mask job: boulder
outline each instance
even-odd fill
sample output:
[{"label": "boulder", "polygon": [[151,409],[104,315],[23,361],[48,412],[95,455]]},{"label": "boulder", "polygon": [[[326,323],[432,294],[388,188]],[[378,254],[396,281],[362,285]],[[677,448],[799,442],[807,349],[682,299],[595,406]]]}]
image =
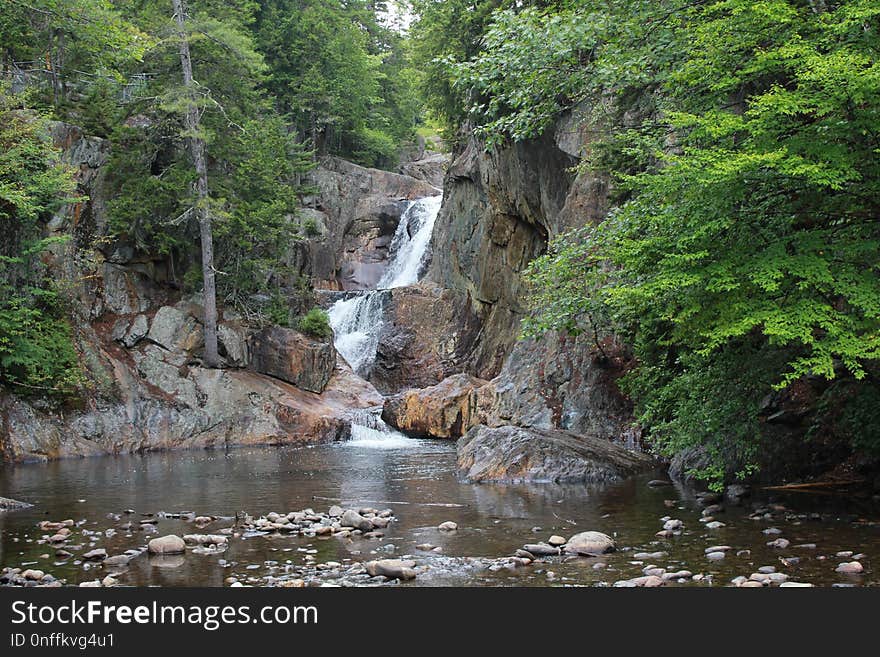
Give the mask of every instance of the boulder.
[{"label": "boulder", "polygon": [[413,178],[424,181],[437,188],[442,188],[444,179],[450,160],[450,156],[445,153],[429,153],[419,159],[402,164],[400,168],[400,173]]},{"label": "boulder", "polygon": [[352,527],[364,531],[372,531],[373,526],[370,520],[362,516],[354,510],[348,509],[342,515],[340,521],[340,525],[344,527]]},{"label": "boulder", "polygon": [[0,514],[1,514],[7,511],[12,511],[19,510],[31,507],[32,505],[28,503],[15,500],[10,498],[0,497]]},{"label": "boulder", "polygon": [[417,575],[414,569],[415,562],[410,560],[390,559],[383,559],[365,563],[366,572],[372,577],[384,576],[390,579],[400,579],[405,580],[414,579]]},{"label": "boulder", "polygon": [[588,436],[579,436],[565,431],[529,429],[510,426],[491,428],[484,425],[479,425],[469,430],[457,443],[459,472],[468,480],[474,482],[488,481],[513,483],[528,482],[568,482],[595,483],[617,481],[652,466],[652,461],[648,456],[630,451],[604,440]]},{"label": "boulder", "polygon": [[168,555],[185,553],[186,545],[183,539],[176,535],[167,535],[165,536],[153,539],[148,544],[148,550],[150,554],[161,555]]},{"label": "boulder", "polygon": [[426,388],[405,391],[385,400],[382,413],[382,419],[392,426],[410,434],[440,438],[459,438],[478,422],[476,403],[476,390],[487,382],[463,373],[446,378],[436,385]]},{"label": "boulder", "polygon": [[614,540],[609,536],[603,533],[594,531],[587,531],[576,534],[568,540],[563,549],[567,554],[588,555],[596,555],[614,551],[616,547]]},{"label": "boulder", "polygon": [[178,352],[182,351],[193,352],[204,344],[204,336],[203,329],[192,315],[172,306],[163,306],[156,312],[146,337],[147,339],[169,351]]},{"label": "boulder", "polygon": [[218,345],[220,353],[226,358],[227,364],[236,367],[245,367],[248,363],[249,358],[248,345],[248,329],[239,322],[221,322],[218,326]]},{"label": "boulder", "polygon": [[148,335],[149,329],[149,323],[146,315],[140,314],[132,321],[130,326],[120,341],[126,348],[131,348]]},{"label": "boulder", "polygon": [[324,392],[336,366],[337,356],[334,346],[328,341],[314,340],[294,330],[275,326],[262,329],[252,337],[249,348],[251,359],[250,367],[255,371],[287,382],[301,389],[315,393]]}]

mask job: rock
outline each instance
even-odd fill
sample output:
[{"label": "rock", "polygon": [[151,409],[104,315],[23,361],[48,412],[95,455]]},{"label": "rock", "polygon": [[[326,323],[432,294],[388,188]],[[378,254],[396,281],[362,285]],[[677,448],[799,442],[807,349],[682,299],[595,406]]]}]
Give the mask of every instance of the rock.
[{"label": "rock", "polygon": [[0,514],[9,511],[15,511],[31,507],[31,504],[4,497],[0,497]]},{"label": "rock", "polygon": [[681,530],[684,526],[682,521],[678,519],[671,519],[664,522],[663,529],[669,531],[674,531]]},{"label": "rock", "polygon": [[419,180],[422,180],[435,187],[442,188],[444,178],[450,159],[449,155],[445,153],[430,153],[417,160],[403,163],[400,168],[400,173]]},{"label": "rock", "polygon": [[82,557],[85,560],[90,560],[97,561],[106,559],[108,555],[106,549],[101,548],[97,548],[89,551],[83,554]]},{"label": "rock", "polygon": [[458,526],[456,522],[450,521],[446,521],[438,525],[438,529],[442,531],[453,531],[457,530]]},{"label": "rock", "polygon": [[770,565],[766,566],[762,566],[758,568],[758,573],[768,574],[776,572],[776,568],[773,566],[768,566]]},{"label": "rock", "polygon": [[639,577],[630,580],[636,587],[656,587],[665,585],[666,581],[660,577],[655,575],[647,575],[649,576]]},{"label": "rock", "polygon": [[101,584],[100,580],[96,580],[80,582],[79,587],[86,588],[100,588]]},{"label": "rock", "polygon": [[353,510],[350,509],[345,511],[341,517],[340,524],[344,527],[352,527],[364,531],[371,531],[373,526],[370,520],[362,516]]},{"label": "rock", "polygon": [[173,306],[163,306],[156,312],[146,338],[151,341],[169,351],[176,352],[193,352],[204,344],[204,337],[203,330],[194,317]]},{"label": "rock", "polygon": [[751,581],[746,581],[740,585],[740,588],[764,588],[764,583],[757,581],[753,581],[749,580]]},{"label": "rock", "polygon": [[779,586],[779,588],[803,588],[814,587],[814,585],[810,583],[796,582],[791,581],[782,582]]},{"label": "rock", "polygon": [[668,572],[664,573],[661,577],[666,581],[676,580],[681,579],[688,579],[692,577],[693,573],[687,570],[680,570],[673,572]]},{"label": "rock", "polygon": [[21,577],[27,580],[39,581],[43,579],[45,575],[44,571],[40,570],[32,569],[27,569],[21,573]]},{"label": "rock", "polygon": [[726,526],[725,523],[718,521],[712,521],[705,523],[705,527],[712,530],[722,528]]},{"label": "rock", "polygon": [[539,543],[535,544],[527,544],[523,546],[523,550],[535,557],[550,556],[556,556],[560,554],[560,548],[546,543]]},{"label": "rock", "polygon": [[698,501],[700,505],[705,507],[718,504],[723,498],[722,494],[714,492],[705,491],[697,494]]},{"label": "rock", "polygon": [[711,505],[707,506],[702,510],[701,515],[704,517],[712,516],[712,515],[723,512],[724,508],[720,505],[716,504]]},{"label": "rock", "polygon": [[590,555],[596,555],[614,551],[616,547],[614,540],[609,536],[603,533],[594,531],[587,531],[576,534],[568,539],[564,549],[567,554]]},{"label": "rock", "polygon": [[863,567],[859,561],[853,561],[849,562],[840,563],[835,570],[840,573],[853,574],[863,573]]},{"label": "rock", "polygon": [[709,552],[705,554],[706,558],[714,561],[721,560],[725,559],[725,552],[721,551],[715,552]]},{"label": "rock", "polygon": [[118,580],[110,575],[107,575],[101,582],[102,587],[109,587],[114,586],[118,584]]},{"label": "rock", "polygon": [[415,578],[417,574],[413,569],[415,565],[415,561],[394,559],[385,559],[381,560],[367,562],[365,565],[367,572],[371,577],[383,576],[392,579],[410,580]]},{"label": "rock", "polygon": [[130,556],[123,554],[107,557],[103,562],[105,566],[126,566],[129,562],[131,560]]},{"label": "rock", "polygon": [[479,425],[469,430],[457,443],[459,470],[466,479],[473,482],[488,481],[517,483],[526,482],[604,482],[617,481],[650,466],[651,461],[647,456],[632,452],[604,440],[572,434],[564,431],[528,429],[510,426],[491,428],[484,425]]},{"label": "rock", "polygon": [[567,540],[563,537],[558,535],[553,535],[548,539],[548,543],[552,546],[558,547],[566,544]]},{"label": "rock", "polygon": [[253,335],[249,348],[251,356],[250,366],[254,371],[283,380],[301,389],[315,393],[324,392],[336,366],[336,351],[331,342],[315,340],[293,330],[272,325]]},{"label": "rock", "polygon": [[636,560],[657,560],[665,558],[669,554],[664,551],[650,552],[639,552],[632,555],[632,558]]},{"label": "rock", "polygon": [[408,390],[386,399],[382,411],[382,419],[395,428],[412,435],[442,438],[459,438],[478,422],[476,390],[488,382],[465,374],[458,374],[447,378],[436,385],[427,388]]},{"label": "rock", "polygon": [[734,549],[730,546],[726,545],[714,545],[716,546],[711,546],[704,549],[704,553],[717,552],[725,552]]},{"label": "rock", "polygon": [[774,572],[768,574],[769,579],[771,583],[781,584],[787,581],[789,577],[787,574]]},{"label": "rock", "polygon": [[176,535],[168,535],[153,539],[148,544],[148,550],[150,554],[159,555],[171,555],[184,553],[186,549],[186,545],[183,539]]},{"label": "rock", "polygon": [[769,527],[771,528],[764,529],[762,533],[766,535],[778,535],[782,533],[782,530],[779,529],[774,527]]},{"label": "rock", "polygon": [[725,497],[730,503],[735,505],[740,503],[742,497],[747,497],[750,493],[750,489],[747,485],[739,484],[731,484],[725,490]]},{"label": "rock", "polygon": [[854,553],[851,551],[840,551],[835,554],[836,557],[843,558],[847,558],[852,557]]},{"label": "rock", "polygon": [[218,324],[217,331],[219,353],[225,357],[227,364],[236,367],[244,367],[248,365],[249,359],[249,351],[248,347],[249,333],[248,329],[238,321],[234,322],[225,321]]},{"label": "rock", "polygon": [[773,541],[767,542],[766,545],[773,548],[780,549],[785,549],[789,547],[790,541],[784,538],[778,538]]},{"label": "rock", "polygon": [[344,509],[338,505],[334,505],[329,508],[328,514],[330,517],[335,518],[341,517],[344,513]]},{"label": "rock", "polygon": [[139,342],[149,334],[149,323],[147,317],[140,313],[133,321],[120,341],[126,348],[132,348]]},{"label": "rock", "polygon": [[671,486],[672,482],[668,480],[654,479],[648,482],[647,485],[650,487],[660,487]]}]

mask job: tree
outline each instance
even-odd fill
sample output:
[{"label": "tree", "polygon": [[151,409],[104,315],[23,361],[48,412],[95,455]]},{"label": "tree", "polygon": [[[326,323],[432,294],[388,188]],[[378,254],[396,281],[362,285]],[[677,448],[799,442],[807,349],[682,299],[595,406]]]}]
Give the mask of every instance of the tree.
[{"label": "tree", "polygon": [[197,177],[196,186],[197,199],[194,210],[198,222],[200,233],[203,278],[205,351],[204,362],[207,367],[216,367],[219,363],[217,336],[217,313],[215,275],[213,249],[212,220],[209,211],[209,201],[205,141],[200,131],[199,107],[192,96],[194,85],[192,66],[186,23],[184,0],[171,0],[178,31],[181,69],[188,103],[184,111],[184,127]]}]

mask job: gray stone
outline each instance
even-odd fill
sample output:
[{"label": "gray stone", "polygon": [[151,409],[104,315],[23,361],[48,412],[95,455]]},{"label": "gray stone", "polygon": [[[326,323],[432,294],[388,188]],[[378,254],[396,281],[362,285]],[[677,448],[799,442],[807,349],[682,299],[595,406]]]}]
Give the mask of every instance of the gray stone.
[{"label": "gray stone", "polygon": [[153,539],[148,544],[148,550],[150,554],[159,555],[171,555],[184,553],[186,549],[186,545],[183,539],[176,535],[168,535]]},{"label": "gray stone", "polygon": [[442,531],[453,531],[457,530],[458,526],[456,522],[450,521],[446,521],[438,525],[438,529]]},{"label": "gray stone", "polygon": [[362,516],[352,509],[349,509],[344,512],[341,517],[340,524],[344,527],[352,527],[364,531],[371,531],[373,526],[370,520]]},{"label": "gray stone", "polygon": [[778,549],[785,549],[790,546],[790,541],[784,538],[778,538],[773,541],[767,542],[766,546]]},{"label": "gray stone", "polygon": [[137,343],[148,335],[149,329],[148,318],[144,315],[140,313],[132,322],[121,341],[124,346],[128,348],[134,347]]},{"label": "gray stone", "polygon": [[576,435],[565,431],[529,429],[510,426],[492,428],[479,424],[470,430],[457,444],[459,470],[468,481],[492,481],[513,483],[534,482],[606,482],[617,481],[648,467],[651,462],[649,458],[600,439]]},{"label": "gray stone", "polygon": [[560,554],[560,548],[541,542],[543,543],[531,544],[527,544],[522,547],[524,551],[536,557],[547,556],[556,556]]},{"label": "gray stone", "polygon": [[854,561],[848,562],[840,563],[835,570],[840,573],[853,574],[858,574],[863,572],[863,567],[860,562]]},{"label": "gray stone", "polygon": [[569,554],[590,555],[596,555],[614,551],[616,547],[614,540],[609,536],[603,533],[594,531],[587,531],[576,534],[569,539],[565,546],[565,552]]},{"label": "gray stone", "polygon": [[389,559],[366,562],[365,566],[367,573],[372,577],[383,576],[392,579],[410,580],[416,578],[417,574],[414,568],[416,562],[409,560]]},{"label": "gray stone", "polygon": [[97,561],[106,559],[108,555],[106,549],[101,548],[97,548],[89,551],[83,554],[82,558],[86,560],[93,560]]},{"label": "gray stone", "polygon": [[175,352],[183,351],[190,352],[194,351],[204,344],[204,336],[202,328],[192,316],[173,306],[163,306],[156,312],[146,338],[167,350]]}]

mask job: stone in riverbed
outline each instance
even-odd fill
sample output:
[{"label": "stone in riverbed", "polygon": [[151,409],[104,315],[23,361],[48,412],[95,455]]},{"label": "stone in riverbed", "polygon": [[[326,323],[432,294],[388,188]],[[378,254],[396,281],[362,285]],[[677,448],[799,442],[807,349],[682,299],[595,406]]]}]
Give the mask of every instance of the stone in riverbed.
[{"label": "stone in riverbed", "polygon": [[670,519],[665,522],[662,529],[669,531],[675,531],[683,529],[683,522],[679,519]]},{"label": "stone in riverbed", "polygon": [[445,379],[436,385],[425,388],[408,390],[386,399],[382,411],[382,419],[392,426],[413,435],[458,439],[478,422],[477,401],[476,390],[489,382],[466,374],[456,374]]},{"label": "stone in riverbed", "polygon": [[651,466],[651,459],[644,455],[629,451],[606,440],[559,430],[528,428],[510,426],[492,427],[477,425],[471,429],[457,443],[458,469],[469,482],[487,481],[510,483],[541,482],[574,483],[596,483],[617,481]]},{"label": "stone in riverbed", "polygon": [[86,560],[92,560],[96,561],[106,559],[108,555],[106,550],[102,548],[98,548],[87,552],[82,555],[82,558]]},{"label": "stone in riverbed", "polygon": [[365,532],[372,531],[373,526],[370,520],[364,517],[352,509],[348,509],[342,515],[340,521],[341,526],[346,527],[351,527]]},{"label": "stone in riverbed", "polygon": [[345,510],[341,507],[337,505],[334,505],[329,508],[328,514],[330,517],[335,518],[341,517],[344,513]]},{"label": "stone in riverbed", "polygon": [[151,540],[148,545],[148,550],[150,554],[167,555],[184,553],[186,548],[184,540],[178,536],[174,535],[169,535],[157,538]]},{"label": "stone in riverbed", "polygon": [[721,551],[715,552],[709,552],[705,555],[707,559],[715,561],[722,560],[726,557],[725,552]]},{"label": "stone in riverbed", "polygon": [[111,556],[104,560],[104,566],[124,566],[128,564],[132,557],[122,554],[118,555]]},{"label": "stone in riverbed", "polygon": [[654,479],[648,482],[647,485],[650,487],[660,487],[671,486],[672,482],[668,480]]},{"label": "stone in riverbed", "polygon": [[835,570],[840,573],[853,574],[863,573],[863,566],[857,561],[853,561],[851,562],[846,562],[839,564]]},{"label": "stone in riverbed", "polygon": [[392,579],[400,579],[405,580],[414,579],[417,575],[414,569],[415,562],[410,560],[390,559],[384,559],[375,561],[367,562],[365,565],[367,572],[371,577],[383,576]]},{"label": "stone in riverbed", "polygon": [[548,539],[548,543],[552,546],[558,547],[563,545],[567,542],[565,538],[561,536],[557,535],[553,535]]},{"label": "stone in riverbed", "polygon": [[445,521],[438,526],[438,529],[442,531],[453,531],[457,530],[458,526],[456,522],[450,521]]},{"label": "stone in riverbed", "polygon": [[536,557],[547,556],[556,556],[560,554],[560,550],[559,547],[555,547],[545,543],[540,543],[536,544],[525,544],[522,549],[527,552]]},{"label": "stone in riverbed", "polygon": [[616,547],[614,540],[609,536],[600,532],[592,531],[587,531],[576,534],[569,539],[565,546],[565,551],[567,554],[592,555],[596,555],[614,551]]},{"label": "stone in riverbed", "polygon": [[725,523],[719,522],[721,521],[713,521],[705,523],[705,527],[708,529],[713,529],[711,530],[722,528],[726,526]]},{"label": "stone in riverbed", "polygon": [[810,583],[798,582],[787,581],[780,584],[778,588],[801,588],[814,587],[814,585]]},{"label": "stone in riverbed", "polygon": [[646,575],[648,576],[634,578],[630,580],[636,587],[656,587],[665,585],[666,582],[660,577],[655,575]]},{"label": "stone in riverbed", "polygon": [[785,549],[789,547],[790,541],[784,538],[778,538],[773,541],[767,542],[766,546],[778,549]]}]

